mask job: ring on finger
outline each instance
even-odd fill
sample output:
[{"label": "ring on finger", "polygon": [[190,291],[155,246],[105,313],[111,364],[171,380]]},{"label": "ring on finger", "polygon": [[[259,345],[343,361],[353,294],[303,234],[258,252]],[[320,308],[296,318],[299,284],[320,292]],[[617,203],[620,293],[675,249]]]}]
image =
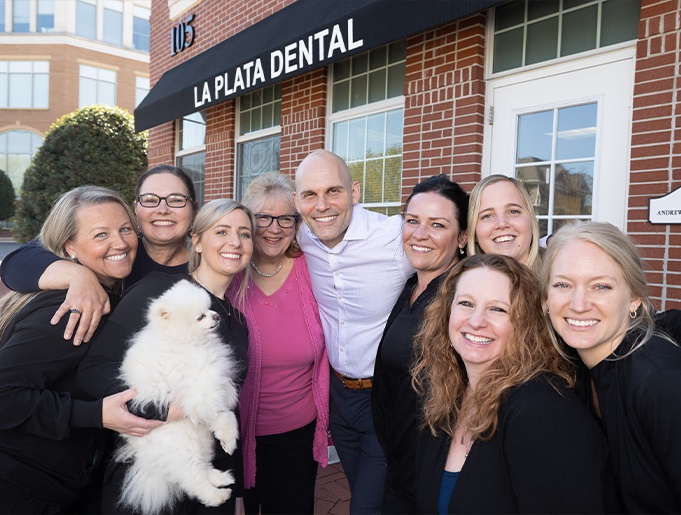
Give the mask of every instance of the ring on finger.
[{"label": "ring on finger", "polygon": [[82,313],[79,309],[75,308],[71,308],[69,311],[71,312],[69,313],[81,315]]}]

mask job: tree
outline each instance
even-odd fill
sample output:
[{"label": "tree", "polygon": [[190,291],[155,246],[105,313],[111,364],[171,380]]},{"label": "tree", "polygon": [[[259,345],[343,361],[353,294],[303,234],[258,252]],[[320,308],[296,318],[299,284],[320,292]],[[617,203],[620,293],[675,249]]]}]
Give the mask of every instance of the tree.
[{"label": "tree", "polygon": [[41,147],[37,152],[25,173],[16,218],[16,238],[21,241],[28,241],[37,235],[52,205],[59,195],[76,187],[89,184],[109,187],[119,192],[132,204],[137,176],[147,168],[147,132],[135,134],[132,116],[122,108],[94,105],[82,108],[58,119],[50,128]]},{"label": "tree", "polygon": [[15,213],[15,201],[16,195],[11,180],[3,170],[0,170],[0,220],[9,220]]}]

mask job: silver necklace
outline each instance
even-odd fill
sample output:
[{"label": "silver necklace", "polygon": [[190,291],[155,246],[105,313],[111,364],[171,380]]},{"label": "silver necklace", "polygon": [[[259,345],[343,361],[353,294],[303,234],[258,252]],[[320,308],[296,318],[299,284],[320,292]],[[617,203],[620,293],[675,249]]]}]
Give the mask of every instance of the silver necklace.
[{"label": "silver necklace", "polygon": [[[217,302],[220,307],[224,312],[226,314],[227,318],[231,318],[231,314],[225,307],[222,303],[221,299],[211,292],[198,278],[191,274],[190,275],[191,279],[205,290],[209,295],[216,298]],[[211,304],[212,306],[212,301]]]},{"label": "silver necklace", "polygon": [[269,273],[265,273],[260,270],[256,265],[254,261],[251,260],[250,263],[252,267],[260,276],[268,278],[272,277],[278,273],[282,268],[283,264],[283,260],[279,264],[278,266],[273,272]]}]

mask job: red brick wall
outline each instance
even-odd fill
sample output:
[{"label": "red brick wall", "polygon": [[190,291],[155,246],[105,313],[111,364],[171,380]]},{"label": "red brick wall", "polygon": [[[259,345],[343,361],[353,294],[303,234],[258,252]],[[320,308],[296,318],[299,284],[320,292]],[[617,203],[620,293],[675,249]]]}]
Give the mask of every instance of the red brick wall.
[{"label": "red brick wall", "polygon": [[407,47],[405,94],[405,124],[404,129],[402,201],[404,202],[415,184],[432,175],[444,173],[470,188],[480,179],[484,121],[485,87],[484,76],[485,14],[481,13],[448,24],[409,39]]},{"label": "red brick wall", "polygon": [[637,49],[633,109],[631,156],[627,230],[639,246],[644,257],[651,293],[659,302],[659,307],[666,309],[681,308],[681,225],[653,225],[648,222],[648,198],[662,195],[681,186],[681,105],[679,96],[680,34],[679,16],[681,5],[679,1],[642,0],[641,18]]},{"label": "red brick wall", "polygon": [[327,99],[327,70],[323,68],[294,78],[283,83],[282,94],[281,142],[280,159],[280,171],[293,176],[298,165],[306,155],[315,150],[325,147],[325,127]]}]

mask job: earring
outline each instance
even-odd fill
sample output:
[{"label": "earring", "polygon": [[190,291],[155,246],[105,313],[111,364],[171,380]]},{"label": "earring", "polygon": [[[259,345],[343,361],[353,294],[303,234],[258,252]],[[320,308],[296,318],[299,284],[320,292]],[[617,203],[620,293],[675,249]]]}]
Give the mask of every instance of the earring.
[{"label": "earring", "polygon": [[462,258],[466,256],[466,253],[463,247],[459,247],[459,256]]},{"label": "earring", "polygon": [[70,258],[75,261],[77,260],[77,259],[76,255],[71,255]]},{"label": "earring", "polygon": [[637,315],[637,314],[636,310],[632,310],[629,312],[629,316],[631,319],[635,319]]}]

